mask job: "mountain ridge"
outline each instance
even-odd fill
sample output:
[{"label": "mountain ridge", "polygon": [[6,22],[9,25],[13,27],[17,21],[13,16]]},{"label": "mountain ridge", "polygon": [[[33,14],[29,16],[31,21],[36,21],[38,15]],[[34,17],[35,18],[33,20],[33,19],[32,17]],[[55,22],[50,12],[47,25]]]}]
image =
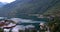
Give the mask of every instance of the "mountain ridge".
[{"label": "mountain ridge", "polygon": [[0,2],[0,7],[2,7],[8,3],[4,3]]}]

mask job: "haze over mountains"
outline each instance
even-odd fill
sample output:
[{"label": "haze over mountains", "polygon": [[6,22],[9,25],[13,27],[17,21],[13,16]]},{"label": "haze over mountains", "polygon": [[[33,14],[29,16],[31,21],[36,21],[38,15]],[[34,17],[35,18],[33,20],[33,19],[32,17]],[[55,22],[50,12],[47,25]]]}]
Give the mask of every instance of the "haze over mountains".
[{"label": "haze over mountains", "polygon": [[4,3],[0,2],[0,7],[1,7],[7,4],[8,3]]},{"label": "haze over mountains", "polygon": [[[60,0],[16,0],[16,1],[6,5],[4,7],[0,8],[0,16],[11,17],[21,17],[25,18],[25,17],[29,18],[29,14],[42,14],[47,11],[50,11],[48,9],[52,8],[53,9],[52,7],[56,7],[54,6],[58,4],[56,3],[59,3],[58,6],[60,3]],[[57,8],[58,8],[58,7],[57,6]]]}]

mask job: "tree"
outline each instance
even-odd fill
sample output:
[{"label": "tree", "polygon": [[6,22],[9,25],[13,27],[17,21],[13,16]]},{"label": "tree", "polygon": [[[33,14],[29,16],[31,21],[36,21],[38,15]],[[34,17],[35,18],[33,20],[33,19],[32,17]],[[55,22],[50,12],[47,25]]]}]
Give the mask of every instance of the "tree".
[{"label": "tree", "polygon": [[55,18],[54,16],[54,21],[52,21],[48,22],[48,25],[51,31],[52,32],[60,32],[60,18],[56,16]]}]

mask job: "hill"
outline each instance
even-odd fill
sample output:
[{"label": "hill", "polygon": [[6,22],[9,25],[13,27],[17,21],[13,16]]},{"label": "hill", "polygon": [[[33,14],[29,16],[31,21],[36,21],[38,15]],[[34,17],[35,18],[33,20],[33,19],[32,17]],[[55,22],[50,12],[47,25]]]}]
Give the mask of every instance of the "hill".
[{"label": "hill", "polygon": [[18,17],[22,18],[20,17],[27,18],[35,18],[37,16],[33,16],[33,17],[28,15],[33,14],[42,14],[55,5],[56,5],[56,3],[60,2],[60,0],[16,0],[16,1],[6,5],[4,7],[0,8],[0,16],[11,17]]},{"label": "hill", "polygon": [[59,2],[52,7],[47,10],[44,14],[45,15],[53,15],[60,16],[60,2]]}]

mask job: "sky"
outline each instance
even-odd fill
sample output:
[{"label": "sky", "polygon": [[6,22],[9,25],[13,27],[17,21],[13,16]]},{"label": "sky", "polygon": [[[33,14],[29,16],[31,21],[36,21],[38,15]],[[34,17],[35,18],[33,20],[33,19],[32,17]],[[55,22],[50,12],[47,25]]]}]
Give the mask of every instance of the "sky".
[{"label": "sky", "polygon": [[0,0],[0,2],[5,3],[10,3],[16,0]]}]

